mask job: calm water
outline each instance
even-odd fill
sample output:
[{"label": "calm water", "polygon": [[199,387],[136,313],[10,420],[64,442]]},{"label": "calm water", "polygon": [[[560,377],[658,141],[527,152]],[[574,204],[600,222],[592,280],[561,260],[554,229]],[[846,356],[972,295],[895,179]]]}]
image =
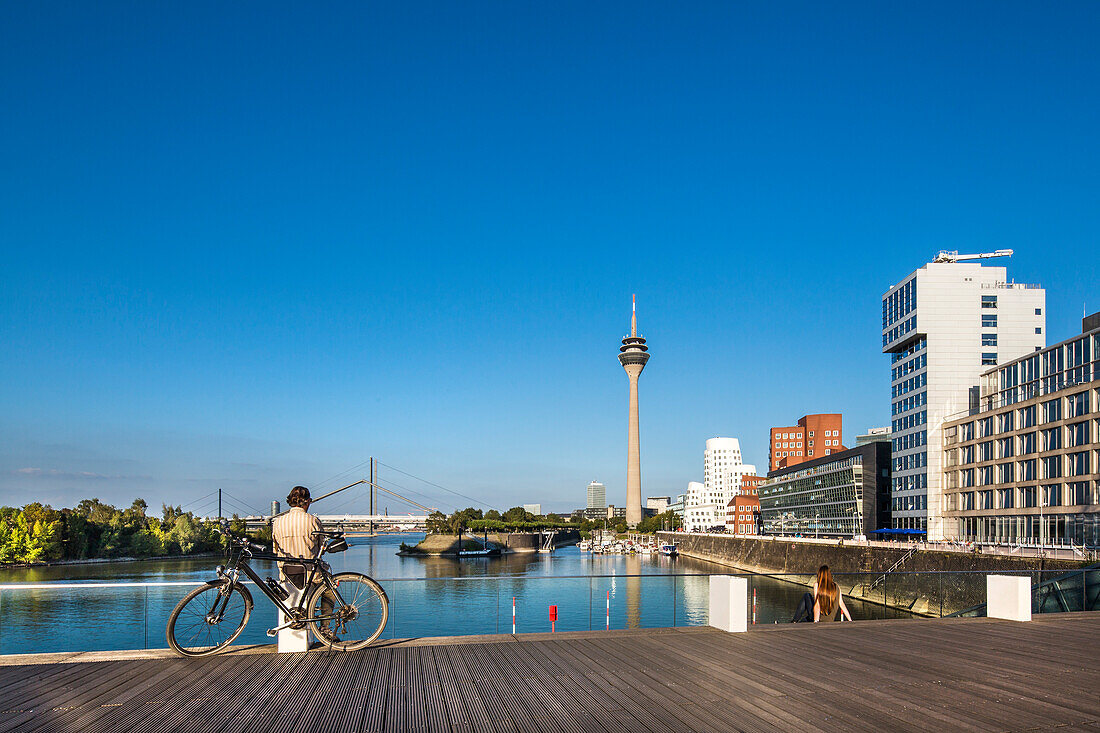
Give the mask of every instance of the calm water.
[{"label": "calm water", "polygon": [[[729,574],[731,568],[684,557],[593,555],[568,547],[549,555],[535,553],[473,559],[399,557],[395,554],[401,541],[418,542],[424,535],[389,535],[372,538],[349,538],[350,550],[328,558],[335,571],[354,570],[381,580],[391,601],[390,618],[384,638],[511,633],[514,598],[517,633],[549,631],[549,605],[558,605],[557,631],[605,628],[610,605],[610,628],[639,628],[706,624],[709,584],[707,577],[677,577],[674,573]],[[0,654],[31,652],[154,648],[166,648],[165,626],[171,610],[190,588],[164,587],[61,589],[0,592]],[[213,577],[213,568],[223,559],[207,558],[19,569],[0,572],[0,583],[43,583],[52,581],[78,583],[191,581],[197,583]],[[757,623],[787,622],[805,588],[782,580],[754,576],[750,585],[756,591]],[[275,608],[258,589],[250,588],[256,603],[249,624],[236,643],[271,643],[264,631],[274,624]],[[884,608],[847,600],[854,618],[883,617]],[[261,576],[277,575],[273,563],[253,562]]]}]

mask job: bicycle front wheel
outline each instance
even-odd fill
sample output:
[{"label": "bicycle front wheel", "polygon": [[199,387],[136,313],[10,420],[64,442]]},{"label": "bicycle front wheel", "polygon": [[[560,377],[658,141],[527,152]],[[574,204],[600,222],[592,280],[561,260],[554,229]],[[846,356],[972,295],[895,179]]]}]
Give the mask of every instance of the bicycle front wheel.
[{"label": "bicycle front wheel", "polygon": [[388,599],[383,589],[376,581],[361,573],[345,572],[333,575],[333,582],[337,587],[335,592],[326,586],[319,586],[312,592],[308,604],[309,616],[311,631],[321,642],[338,651],[351,651],[363,648],[376,640],[382,633],[388,620]]},{"label": "bicycle front wheel", "polygon": [[204,656],[224,651],[240,634],[248,621],[253,603],[250,593],[239,584],[228,588],[229,580],[221,579],[197,588],[184,597],[171,613],[166,630],[167,641],[171,648],[182,656]]}]

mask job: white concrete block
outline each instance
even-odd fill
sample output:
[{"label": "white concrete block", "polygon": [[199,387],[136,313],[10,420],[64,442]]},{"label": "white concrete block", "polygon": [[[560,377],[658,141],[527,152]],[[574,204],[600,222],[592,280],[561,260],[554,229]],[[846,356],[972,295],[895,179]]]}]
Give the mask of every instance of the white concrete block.
[{"label": "white concrete block", "polygon": [[1031,592],[1031,578],[1027,576],[1013,576],[987,575],[987,617],[1020,621],[1030,621],[1032,617]]},{"label": "white concrete block", "polygon": [[748,623],[748,578],[723,575],[710,576],[709,625],[728,632],[746,632]]},{"label": "white concrete block", "polygon": [[[284,653],[309,651],[309,633],[307,628],[298,629],[286,628],[278,631],[278,653]],[[284,603],[291,609],[299,603],[303,592],[298,590],[294,585],[288,582],[283,582],[282,586],[290,595]],[[277,610],[278,626],[290,621],[282,611]]]}]

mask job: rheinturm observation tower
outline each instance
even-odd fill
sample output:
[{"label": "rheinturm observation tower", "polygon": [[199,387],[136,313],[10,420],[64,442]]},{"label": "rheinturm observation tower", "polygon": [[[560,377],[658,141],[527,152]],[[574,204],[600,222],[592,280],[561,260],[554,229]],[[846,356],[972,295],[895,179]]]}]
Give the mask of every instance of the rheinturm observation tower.
[{"label": "rheinturm observation tower", "polygon": [[625,510],[627,524],[633,528],[642,520],[641,497],[639,432],[639,409],[638,386],[639,377],[649,358],[646,340],[638,335],[636,313],[636,296],[632,301],[631,335],[623,339],[618,358],[629,378],[629,405],[627,487]]}]

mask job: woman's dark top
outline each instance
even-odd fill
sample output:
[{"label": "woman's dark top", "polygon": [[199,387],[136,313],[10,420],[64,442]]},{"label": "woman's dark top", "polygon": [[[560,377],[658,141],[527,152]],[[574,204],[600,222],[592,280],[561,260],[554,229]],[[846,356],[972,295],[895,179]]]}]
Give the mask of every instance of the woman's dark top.
[{"label": "woman's dark top", "polygon": [[[827,615],[823,612],[820,613],[818,621],[821,622],[832,622],[836,621],[840,605],[839,590],[838,588],[838,596],[832,612]],[[821,598],[819,597],[816,601],[817,603],[821,603]]]}]

